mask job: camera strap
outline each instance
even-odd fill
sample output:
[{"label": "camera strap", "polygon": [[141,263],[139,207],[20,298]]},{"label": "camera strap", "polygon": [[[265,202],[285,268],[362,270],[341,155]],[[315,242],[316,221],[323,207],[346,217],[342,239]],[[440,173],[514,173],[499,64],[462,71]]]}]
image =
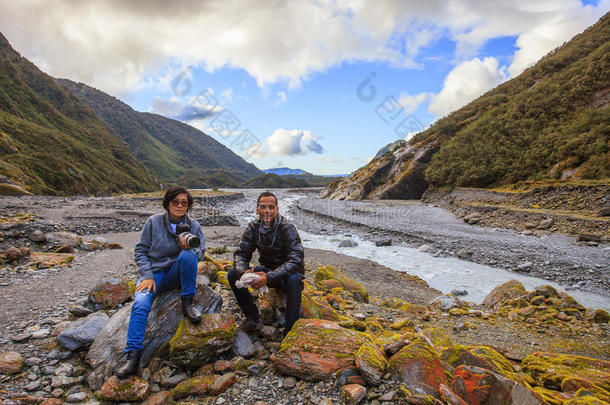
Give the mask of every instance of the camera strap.
[{"label": "camera strap", "polygon": [[[179,235],[172,231],[168,225],[170,221],[167,211],[164,215],[164,224],[165,228],[168,233],[174,240],[177,244],[180,249],[181,245]],[[186,213],[183,218],[179,223],[185,222],[188,221],[189,226],[190,224],[190,219]]]}]

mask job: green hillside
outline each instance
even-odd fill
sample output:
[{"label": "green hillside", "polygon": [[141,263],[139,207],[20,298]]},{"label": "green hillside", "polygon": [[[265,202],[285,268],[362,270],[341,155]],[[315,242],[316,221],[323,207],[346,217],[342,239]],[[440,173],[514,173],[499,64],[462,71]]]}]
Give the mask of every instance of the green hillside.
[{"label": "green hillside", "polygon": [[482,187],[498,187],[524,181],[579,180],[609,180],[610,176],[610,70],[610,14],[606,14],[593,26],[552,52],[517,77],[502,84],[460,109],[441,119],[406,143],[392,148],[343,180],[332,184],[324,190],[323,196],[342,199],[379,198],[419,198],[427,188]]},{"label": "green hillside", "polygon": [[133,192],[150,190],[158,187],[158,182],[143,165],[136,160],[119,139],[113,136],[94,112],[70,93],[57,85],[54,79],[42,72],[34,65],[12,49],[5,37],[0,34],[0,176],[4,176],[34,193],[58,195],[87,194],[102,192]]},{"label": "green hillside", "polygon": [[216,183],[225,176],[229,181],[221,186],[232,186],[262,173],[253,165],[248,163],[229,149],[211,137],[191,126],[156,114],[138,112],[116,98],[84,84],[60,78],[57,82],[67,89],[96,112],[116,136],[125,142],[136,158],[163,180],[168,183],[179,183],[191,187],[203,188]]}]

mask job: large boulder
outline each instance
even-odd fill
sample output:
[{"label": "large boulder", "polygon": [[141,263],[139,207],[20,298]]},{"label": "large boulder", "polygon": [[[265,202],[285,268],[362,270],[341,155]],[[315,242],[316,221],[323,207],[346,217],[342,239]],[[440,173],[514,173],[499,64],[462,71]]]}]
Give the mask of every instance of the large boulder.
[{"label": "large boulder", "polygon": [[470,405],[541,405],[545,404],[544,400],[536,393],[531,389],[510,379],[504,377],[489,370],[478,367],[466,365],[463,365],[456,368],[453,379],[450,386],[451,390]]},{"label": "large boulder", "polygon": [[350,294],[356,301],[369,303],[369,294],[363,285],[349,278],[332,266],[326,265],[318,268],[316,272],[314,280],[316,287],[325,290],[330,290],[337,287],[341,287],[345,292]]},{"label": "large boulder", "polygon": [[610,361],[603,360],[580,356],[555,353],[548,353],[538,352],[528,355],[522,362],[522,367],[524,371],[532,376],[538,385],[554,390],[561,390],[561,386],[564,379],[577,377],[586,379],[602,389],[610,392]]},{"label": "large boulder", "polygon": [[484,299],[483,304],[487,307],[494,309],[502,305],[502,303],[509,299],[514,299],[527,294],[527,290],[525,288],[522,283],[516,280],[511,280],[494,288]]},{"label": "large boulder", "polygon": [[123,279],[113,278],[102,281],[88,293],[88,301],[92,308],[96,310],[107,309],[111,309],[129,300],[131,297],[129,286],[127,281]]},{"label": "large boulder", "polygon": [[388,370],[394,379],[398,380],[404,384],[409,390],[422,391],[437,398],[441,398],[439,389],[441,384],[447,385],[447,380],[440,360],[435,350],[424,337],[414,334],[410,334],[407,339],[410,342],[397,353],[390,358]]},{"label": "large boulder", "polygon": [[73,322],[57,336],[57,340],[60,345],[68,349],[73,351],[89,347],[94,341],[100,332],[109,321],[110,318],[103,312],[97,312]]},{"label": "large boulder", "polygon": [[367,336],[356,331],[343,328],[333,321],[310,319],[301,319],[296,322],[291,330],[283,340],[279,351],[271,356],[271,361],[276,371],[281,374],[294,376],[305,380],[318,381],[327,379],[338,370],[355,366],[354,359],[354,354],[362,344],[369,340]]},{"label": "large boulder", "polygon": [[[124,351],[132,303],[118,310],[98,335],[88,352],[86,359],[93,369],[87,380],[90,387],[95,390],[101,388],[102,384],[113,372],[116,367],[124,358]],[[181,307],[180,291],[175,289],[160,294],[155,300],[150,312],[144,341],[144,347],[140,362],[140,367],[145,367],[152,358],[158,351],[162,350],[174,335],[179,323],[183,318]],[[222,305],[222,297],[206,285],[198,277],[197,284],[197,292],[194,298],[195,305],[204,313],[219,313]]]},{"label": "large boulder", "polygon": [[181,321],[174,336],[170,342],[170,358],[173,363],[184,367],[193,369],[207,363],[212,363],[217,360],[220,354],[231,349],[236,336],[237,330],[233,314],[206,314],[202,315],[201,322],[194,324],[185,319]]},{"label": "large boulder", "polygon": [[474,366],[490,370],[507,378],[515,380],[523,384],[525,383],[524,379],[519,375],[515,373],[511,363],[503,356],[492,348],[485,346],[465,346],[457,344],[442,351],[440,356],[441,360],[455,368],[461,365],[467,365]]}]

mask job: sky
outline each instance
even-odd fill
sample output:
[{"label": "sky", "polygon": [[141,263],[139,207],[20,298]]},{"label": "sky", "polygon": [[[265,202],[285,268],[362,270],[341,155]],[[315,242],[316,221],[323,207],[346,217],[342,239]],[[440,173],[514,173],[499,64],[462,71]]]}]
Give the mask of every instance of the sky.
[{"label": "sky", "polygon": [[0,30],[16,50],[50,75],[82,82],[115,96],[138,111],[152,112],[188,123],[210,135],[261,169],[280,167],[298,168],[320,175],[347,174],[367,163],[383,145],[410,137],[499,84],[514,77],[546,54],[588,27],[610,10],[610,0],[422,0],[250,1],[72,0],[0,0]]}]

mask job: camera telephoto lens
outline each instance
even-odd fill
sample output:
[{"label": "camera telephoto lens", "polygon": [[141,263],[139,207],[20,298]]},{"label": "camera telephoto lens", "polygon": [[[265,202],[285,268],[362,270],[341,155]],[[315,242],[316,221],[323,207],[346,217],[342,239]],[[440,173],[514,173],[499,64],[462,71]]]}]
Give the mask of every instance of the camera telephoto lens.
[{"label": "camera telephoto lens", "polygon": [[186,244],[191,248],[195,248],[199,246],[201,242],[200,238],[190,233],[184,233],[180,235],[183,236]]}]

